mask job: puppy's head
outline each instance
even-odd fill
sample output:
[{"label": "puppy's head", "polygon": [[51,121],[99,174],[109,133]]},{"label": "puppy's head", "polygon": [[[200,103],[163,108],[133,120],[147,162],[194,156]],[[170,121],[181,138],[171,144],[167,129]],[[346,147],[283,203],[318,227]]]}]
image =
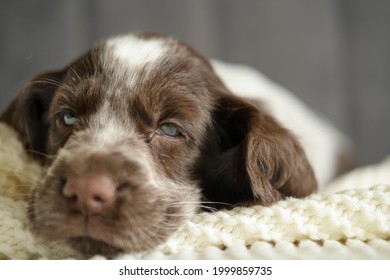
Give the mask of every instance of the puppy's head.
[{"label": "puppy's head", "polygon": [[293,135],[266,114],[245,101],[231,95],[215,74],[207,61],[186,45],[173,39],[159,36],[138,34],[115,38],[101,43],[61,71],[44,73],[27,85],[1,116],[1,120],[6,121],[18,131],[26,147],[47,169],[31,197],[30,216],[34,230],[47,239],[66,239],[83,252],[110,254],[120,251],[139,251],[152,248],[164,241],[187,219],[194,214],[202,203],[214,203],[215,207],[226,205],[261,204],[268,205],[286,195],[301,197],[309,194],[317,188],[314,175],[301,148]]}]

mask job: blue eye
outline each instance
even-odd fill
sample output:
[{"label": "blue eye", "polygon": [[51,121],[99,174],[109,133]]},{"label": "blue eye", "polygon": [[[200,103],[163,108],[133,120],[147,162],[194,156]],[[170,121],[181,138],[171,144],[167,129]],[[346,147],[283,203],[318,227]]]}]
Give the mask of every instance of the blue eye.
[{"label": "blue eye", "polygon": [[78,119],[77,118],[75,114],[71,112],[65,112],[63,115],[63,121],[65,125],[71,127],[75,125]]},{"label": "blue eye", "polygon": [[157,130],[156,132],[159,134],[174,138],[182,135],[178,129],[175,125],[170,123],[165,123],[167,124],[162,124]]}]

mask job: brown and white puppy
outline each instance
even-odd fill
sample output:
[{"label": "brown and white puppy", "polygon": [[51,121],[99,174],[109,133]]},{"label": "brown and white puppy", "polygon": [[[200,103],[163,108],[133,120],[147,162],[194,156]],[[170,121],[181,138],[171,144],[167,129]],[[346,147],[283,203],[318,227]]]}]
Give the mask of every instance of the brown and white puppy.
[{"label": "brown and white puppy", "polygon": [[49,240],[66,239],[78,249],[89,254],[111,254],[122,251],[140,251],[153,248],[168,238],[184,221],[188,219],[204,205],[216,208],[255,204],[268,205],[287,196],[304,197],[317,190],[316,178],[303,149],[294,135],[271,116],[267,111],[231,94],[214,71],[210,63],[188,46],[171,38],[145,34],[134,34],[111,39],[101,43],[60,71],[41,74],[24,87],[0,118],[17,130],[27,149],[47,168],[31,197],[30,217],[34,232]]}]

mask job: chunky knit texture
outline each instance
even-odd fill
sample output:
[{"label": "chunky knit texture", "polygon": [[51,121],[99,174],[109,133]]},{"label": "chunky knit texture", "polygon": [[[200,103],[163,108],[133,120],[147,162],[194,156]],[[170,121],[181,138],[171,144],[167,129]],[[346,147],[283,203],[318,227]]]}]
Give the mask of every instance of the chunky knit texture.
[{"label": "chunky knit texture", "polygon": [[[356,170],[333,182],[324,193],[313,195],[305,199],[290,198],[268,207],[256,206],[216,212],[199,214],[185,224],[164,244],[152,251],[142,253],[117,255],[119,259],[301,259],[390,259],[390,184],[390,164],[390,158],[380,164]],[[40,178],[41,170],[26,154],[14,131],[5,125],[0,123],[0,259],[26,259],[47,258],[52,259],[75,258],[86,258],[62,242],[47,242],[38,238],[30,231],[27,216],[27,197],[32,187]],[[95,256],[95,260],[105,257]]]}]

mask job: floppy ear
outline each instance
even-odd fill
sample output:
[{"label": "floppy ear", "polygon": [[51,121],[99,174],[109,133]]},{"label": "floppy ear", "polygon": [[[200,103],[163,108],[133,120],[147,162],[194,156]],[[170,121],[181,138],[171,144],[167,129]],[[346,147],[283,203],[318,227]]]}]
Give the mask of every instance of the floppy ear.
[{"label": "floppy ear", "polygon": [[55,92],[56,88],[61,84],[65,71],[59,72],[48,72],[40,75],[35,78],[21,90],[17,97],[13,100],[3,113],[0,114],[0,121],[5,122],[14,128],[18,133],[27,150],[33,154],[36,157],[40,159],[40,155],[45,154],[48,135],[49,122],[47,116],[50,104]]},{"label": "floppy ear", "polygon": [[286,196],[303,197],[313,193],[318,188],[314,173],[303,150],[294,135],[270,116],[241,99],[230,95],[224,95],[219,98],[214,114],[214,120],[215,126],[214,131],[207,142],[201,170],[204,176],[203,187],[205,196],[209,201],[227,203],[235,205],[246,205],[255,204],[268,205]]}]

